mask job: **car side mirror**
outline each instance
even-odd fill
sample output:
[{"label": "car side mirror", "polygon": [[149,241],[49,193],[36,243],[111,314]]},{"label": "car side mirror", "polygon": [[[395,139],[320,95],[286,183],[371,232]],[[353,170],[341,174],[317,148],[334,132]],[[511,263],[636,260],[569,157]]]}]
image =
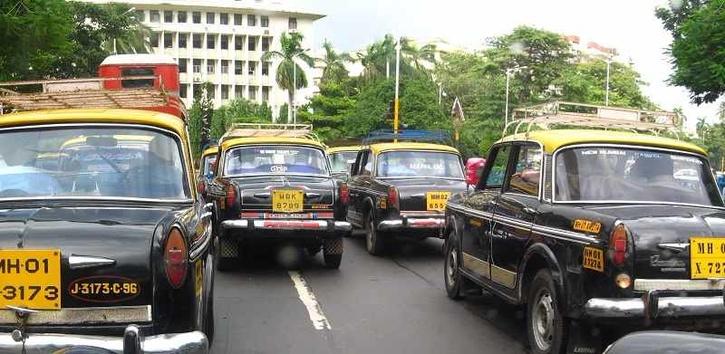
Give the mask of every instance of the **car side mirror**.
[{"label": "car side mirror", "polygon": [[466,163],[465,179],[467,184],[472,186],[476,186],[480,183],[481,173],[485,165],[486,160],[483,158],[474,157],[468,159]]}]

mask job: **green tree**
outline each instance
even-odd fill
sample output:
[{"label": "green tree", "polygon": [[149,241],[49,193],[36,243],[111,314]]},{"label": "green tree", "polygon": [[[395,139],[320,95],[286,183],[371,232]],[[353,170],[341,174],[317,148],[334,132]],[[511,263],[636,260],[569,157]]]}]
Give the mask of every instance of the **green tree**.
[{"label": "green tree", "polygon": [[319,60],[324,66],[321,83],[334,82],[341,82],[348,77],[348,71],[345,67],[345,63],[352,61],[352,57],[347,53],[338,53],[333,47],[331,42],[325,40],[323,44],[323,49],[325,50],[324,57]]},{"label": "green tree", "polygon": [[[307,86],[307,79],[305,73],[297,63],[296,59],[303,61],[308,67],[314,67],[314,60],[306,52],[307,50],[302,48],[303,35],[297,32],[290,33],[283,33],[280,38],[281,50],[265,52],[260,59],[263,61],[269,61],[275,59],[281,59],[277,69],[276,81],[279,87],[288,91],[288,116],[287,118],[288,124],[291,120],[292,114],[292,110],[294,106],[296,90]],[[296,86],[293,89],[295,72],[296,70]]]},{"label": "green tree", "polygon": [[356,96],[350,96],[345,86],[349,84],[351,80],[340,80],[342,81],[323,80],[320,86],[320,91],[318,95],[313,96],[309,104],[302,108],[299,112],[300,121],[307,122],[312,124],[317,135],[324,141],[338,140],[345,137],[346,133],[344,126],[345,121],[348,117],[350,111],[355,107],[356,101]]},{"label": "green tree", "polygon": [[670,83],[689,88],[691,101],[697,104],[712,102],[716,101],[725,91],[725,51],[722,46],[725,41],[725,0],[681,0],[678,7],[660,8],[656,9],[656,16],[661,19],[665,28],[672,33],[673,39],[669,49],[672,56],[673,72],[670,78]]},{"label": "green tree", "polygon": [[[563,70],[561,76],[554,82],[555,86],[561,87],[561,98],[568,101],[604,105],[606,93],[606,76],[607,64],[604,60],[588,59],[569,66]],[[630,65],[617,62],[612,62],[610,66],[610,81],[609,104],[613,106],[647,109],[656,109],[655,105],[645,96],[640,87],[645,84],[641,79],[640,74]]]},{"label": "green tree", "polygon": [[[363,71],[362,76],[367,80],[374,80],[382,77],[386,74],[386,78],[392,77],[395,73],[396,47],[397,40],[390,34],[386,34],[382,40],[374,42],[366,48],[365,52],[357,54],[357,59],[363,67]],[[419,73],[424,73],[426,64],[434,64],[437,51],[436,45],[428,44],[418,47],[412,39],[405,37],[400,37],[401,55],[401,60],[400,67],[402,75],[409,75]]]},{"label": "green tree", "polygon": [[69,37],[73,29],[73,20],[68,10],[68,6],[64,0],[14,0],[0,2],[0,42],[4,44],[0,48],[0,80],[9,81],[49,77],[54,71],[54,64],[58,58],[68,55],[72,50],[72,44]]}]

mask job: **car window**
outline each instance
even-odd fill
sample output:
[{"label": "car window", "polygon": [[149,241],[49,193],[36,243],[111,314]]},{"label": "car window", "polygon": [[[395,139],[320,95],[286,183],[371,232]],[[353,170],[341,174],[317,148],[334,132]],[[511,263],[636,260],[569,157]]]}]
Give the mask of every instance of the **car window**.
[{"label": "car window", "polygon": [[370,151],[367,151],[364,157],[363,164],[363,166],[361,170],[361,175],[372,175],[373,163],[373,159],[371,154]]},{"label": "car window", "polygon": [[516,160],[513,172],[509,180],[508,191],[534,196],[538,196],[542,156],[542,151],[540,147],[535,145],[527,145],[519,147]]},{"label": "car window", "polygon": [[503,184],[511,148],[510,144],[499,148],[498,148],[495,154],[496,155],[488,173],[486,180],[486,188],[500,188]]},{"label": "car window", "polygon": [[0,198],[46,197],[50,198],[83,197],[143,198],[184,200],[189,198],[190,192],[186,181],[180,145],[176,139],[163,133],[139,128],[71,126],[53,129],[11,130],[0,133],[0,160],[5,160],[5,165],[0,167]]},{"label": "car window", "polygon": [[226,153],[223,172],[225,176],[242,175],[297,174],[329,175],[326,158],[320,149],[301,146],[248,146],[231,149]]},{"label": "car window", "polygon": [[457,154],[445,152],[431,151],[392,151],[379,154],[377,165],[377,175],[380,177],[434,177],[457,178],[463,179],[463,171],[460,158]]},{"label": "car window", "polygon": [[213,164],[215,163],[217,159],[217,155],[215,154],[211,154],[213,155],[208,155],[204,157],[202,165],[202,170],[203,176],[209,178],[213,177],[214,172],[212,169]]},{"label": "car window", "polygon": [[331,170],[335,172],[346,172],[349,164],[354,162],[356,157],[356,151],[342,151],[330,154],[329,157],[331,165]]}]

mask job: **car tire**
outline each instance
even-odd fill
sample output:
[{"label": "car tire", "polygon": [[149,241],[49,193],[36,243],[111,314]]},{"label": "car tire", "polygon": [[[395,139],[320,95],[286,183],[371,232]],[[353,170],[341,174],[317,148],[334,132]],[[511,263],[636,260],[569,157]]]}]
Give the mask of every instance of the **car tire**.
[{"label": "car tire", "polygon": [[366,234],[366,247],[368,252],[372,255],[379,256],[383,255],[385,247],[385,240],[381,237],[382,235],[376,230],[374,220],[372,213],[368,213],[366,220],[366,226],[365,230]]},{"label": "car tire", "polygon": [[205,317],[203,323],[203,331],[207,337],[210,347],[213,342],[215,332],[214,321],[214,284],[213,271],[212,269],[210,284],[210,289],[207,296],[207,300],[205,312]]},{"label": "car tire", "polygon": [[342,256],[343,252],[343,242],[342,238],[336,238],[332,239],[325,239],[323,245],[323,256],[326,267],[332,269],[338,269],[341,263]]},{"label": "car tire", "polygon": [[[240,250],[239,243],[234,240],[226,240],[219,237],[219,243],[217,248],[216,261],[216,269],[221,272],[225,272],[235,269],[239,262],[239,254]],[[222,256],[225,254],[236,254],[236,256]]]},{"label": "car tire", "polygon": [[445,243],[444,277],[446,290],[448,297],[454,300],[459,300],[463,298],[462,292],[464,279],[460,271],[460,245],[458,239],[455,235],[451,235]]},{"label": "car tire", "polygon": [[559,304],[558,293],[551,272],[547,269],[541,269],[535,275],[530,284],[526,307],[526,316],[527,334],[531,352],[535,354],[557,354],[562,353],[566,350],[566,345],[568,326],[568,320],[562,314]]}]

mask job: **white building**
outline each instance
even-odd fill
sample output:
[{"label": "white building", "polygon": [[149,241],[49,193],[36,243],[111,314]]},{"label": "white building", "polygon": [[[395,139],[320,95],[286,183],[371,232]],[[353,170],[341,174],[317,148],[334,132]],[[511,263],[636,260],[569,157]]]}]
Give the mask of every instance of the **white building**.
[{"label": "white building", "polygon": [[[288,100],[287,91],[279,88],[275,80],[278,61],[262,62],[261,57],[265,51],[280,50],[280,35],[285,32],[298,32],[304,35],[303,48],[311,48],[314,42],[313,23],[325,15],[290,8],[278,0],[202,0],[196,1],[174,0],[81,0],[86,2],[99,3],[117,2],[129,4],[135,11],[139,19],[152,30],[151,42],[153,53],[170,55],[178,60],[180,69],[181,95],[187,105],[191,106],[194,95],[206,81],[214,85],[213,101],[217,107],[237,97],[242,97],[258,103],[265,102],[271,106],[274,116],[278,116],[280,109]],[[317,90],[315,76],[318,71],[299,61],[300,66],[305,70],[309,86],[297,91],[296,105],[304,104]]]}]

